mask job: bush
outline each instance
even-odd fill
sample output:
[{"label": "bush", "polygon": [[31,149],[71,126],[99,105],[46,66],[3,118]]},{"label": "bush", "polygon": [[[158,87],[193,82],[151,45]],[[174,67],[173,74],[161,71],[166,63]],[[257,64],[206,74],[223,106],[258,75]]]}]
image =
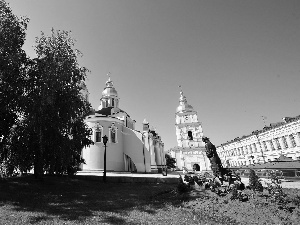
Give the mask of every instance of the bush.
[{"label": "bush", "polygon": [[254,170],[250,169],[249,180],[249,185],[250,189],[254,190],[252,191],[257,191],[262,192],[263,190],[263,185],[262,185],[260,180],[259,178],[256,174]]},{"label": "bush", "polygon": [[272,170],[268,172],[268,177],[271,181],[271,183],[266,182],[267,186],[267,189],[270,195],[272,201],[278,204],[279,208],[282,209],[289,210],[290,212],[291,208],[286,205],[290,202],[287,197],[287,194],[284,193],[281,185],[280,184],[281,182],[277,176],[275,171]]}]

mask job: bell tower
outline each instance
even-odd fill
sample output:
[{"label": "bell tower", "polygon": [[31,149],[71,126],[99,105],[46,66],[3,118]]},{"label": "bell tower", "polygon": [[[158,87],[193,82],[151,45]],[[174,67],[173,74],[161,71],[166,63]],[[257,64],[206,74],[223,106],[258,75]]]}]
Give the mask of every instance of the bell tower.
[{"label": "bell tower", "polygon": [[175,125],[176,131],[177,145],[169,150],[169,152],[173,158],[176,158],[176,167],[179,169],[186,169],[191,170],[196,167],[202,171],[206,171],[210,170],[210,163],[205,153],[205,144],[202,140],[203,134],[202,124],[198,120],[197,112],[193,108],[191,105],[189,105],[186,98],[181,89],[179,100],[179,105],[176,109],[175,118]]},{"label": "bell tower", "polygon": [[193,108],[192,106],[188,104],[185,96],[184,96],[182,91],[180,91],[179,105],[176,110],[175,117],[176,122],[175,126],[176,130],[177,142],[178,147],[185,147],[185,148],[189,147],[191,148],[204,147],[204,143],[202,141],[203,132],[201,122],[198,121],[197,113]]}]

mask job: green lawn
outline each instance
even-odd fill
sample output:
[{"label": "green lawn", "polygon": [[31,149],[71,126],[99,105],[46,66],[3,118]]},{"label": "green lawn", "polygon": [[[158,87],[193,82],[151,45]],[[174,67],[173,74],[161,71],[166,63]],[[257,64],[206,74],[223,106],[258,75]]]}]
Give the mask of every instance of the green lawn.
[{"label": "green lawn", "polygon": [[[12,178],[0,182],[0,224],[264,224],[257,222],[261,221],[267,224],[299,224],[300,210],[296,207],[292,213],[281,210],[269,201],[267,196],[256,196],[247,202],[231,201],[228,196],[224,197],[218,197],[209,191],[203,191],[180,195],[175,192],[176,184],[151,184],[129,183],[104,183],[97,181],[91,181],[72,179],[65,177],[45,177],[44,182],[37,182],[32,176],[17,178]],[[296,189],[288,189],[288,193],[292,196],[300,195],[300,191]]]}]

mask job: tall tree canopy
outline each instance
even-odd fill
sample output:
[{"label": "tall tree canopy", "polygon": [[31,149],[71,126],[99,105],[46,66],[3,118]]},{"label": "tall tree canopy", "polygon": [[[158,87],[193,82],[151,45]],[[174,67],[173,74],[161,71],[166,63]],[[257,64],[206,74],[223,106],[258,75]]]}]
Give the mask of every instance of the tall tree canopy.
[{"label": "tall tree canopy", "polygon": [[84,122],[84,118],[90,109],[90,105],[84,97],[82,92],[85,87],[84,82],[86,78],[87,69],[79,66],[77,59],[81,54],[78,50],[74,49],[74,40],[70,37],[70,32],[64,31],[55,31],[52,29],[51,36],[47,37],[43,32],[40,38],[36,38],[36,46],[35,46],[37,57],[30,68],[28,83],[26,90],[27,102],[25,110],[26,124],[33,128],[35,139],[37,143],[35,148],[35,174],[39,174],[43,171],[60,174],[66,172],[71,172],[72,168],[81,163],[81,151],[84,146],[90,144],[89,135],[90,131]]},{"label": "tall tree canopy", "polygon": [[0,107],[0,136],[4,136],[2,144],[6,143],[9,134],[12,126],[16,122],[18,115],[22,103],[21,99],[23,91],[24,80],[24,76],[26,76],[26,65],[28,62],[26,54],[22,49],[25,39],[26,34],[25,33],[27,27],[28,19],[26,18],[19,18],[12,14],[10,7],[2,0],[0,0]]},{"label": "tall tree canopy", "polygon": [[70,32],[52,30],[51,35],[47,36],[43,33],[36,40],[35,48],[37,57],[33,59],[26,58],[26,54],[21,48],[24,42],[28,19],[18,19],[11,11],[4,1],[0,0],[0,100],[1,106],[0,119],[1,127],[0,134],[6,135],[7,145],[1,149],[1,161],[5,160],[7,164],[24,172],[34,167],[35,176],[40,177],[45,172],[55,174],[72,173],[82,161],[81,154],[81,149],[91,143],[89,137],[90,131],[83,120],[90,109],[90,105],[82,93],[85,88],[87,69],[79,66],[77,59],[82,54],[74,48],[74,41],[71,37]]}]

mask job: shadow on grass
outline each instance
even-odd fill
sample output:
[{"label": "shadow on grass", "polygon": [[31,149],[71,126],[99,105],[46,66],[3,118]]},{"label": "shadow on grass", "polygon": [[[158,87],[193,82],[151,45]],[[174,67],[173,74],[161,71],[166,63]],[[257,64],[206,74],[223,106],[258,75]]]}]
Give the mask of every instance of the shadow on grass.
[{"label": "shadow on grass", "polygon": [[[103,217],[104,222],[112,224],[123,224],[127,222],[121,217],[116,216],[117,214],[126,215],[135,209],[151,214],[155,214],[157,209],[163,208],[167,203],[176,206],[182,202],[178,199],[166,194],[176,187],[176,184],[152,184],[130,183],[104,183],[97,181],[92,181],[73,179],[66,177],[47,177],[42,181],[36,181],[33,176],[26,176],[28,177],[11,178],[4,181],[0,181],[0,205],[11,205],[15,211],[19,211],[43,213],[43,216],[34,216],[30,218],[30,223],[38,223],[42,221],[49,220],[54,217],[58,217],[65,220],[75,220],[79,221],[84,220],[88,217],[99,216]],[[158,193],[164,193],[163,197]]]}]

